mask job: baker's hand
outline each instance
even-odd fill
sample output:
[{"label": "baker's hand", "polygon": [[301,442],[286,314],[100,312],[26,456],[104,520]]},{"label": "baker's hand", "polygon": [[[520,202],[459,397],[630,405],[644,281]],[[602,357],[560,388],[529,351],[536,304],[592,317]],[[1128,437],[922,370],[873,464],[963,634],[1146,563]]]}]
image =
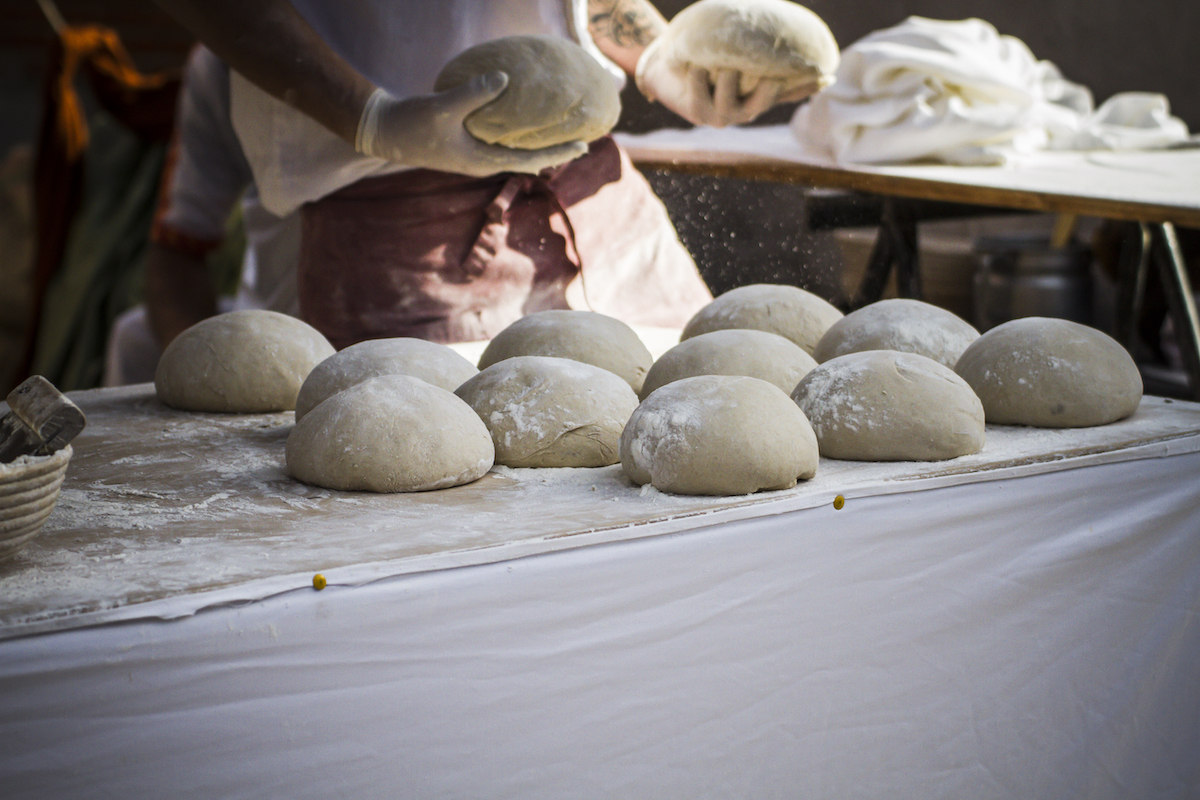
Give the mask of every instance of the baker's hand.
[{"label": "baker's hand", "polygon": [[658,37],[648,46],[637,62],[635,78],[639,90],[651,101],[658,101],[675,113],[694,124],[718,127],[749,122],[777,103],[790,99],[781,95],[783,84],[779,79],[762,79],[749,95],[739,97],[738,88],[741,75],[739,71],[722,69],[714,76],[704,69],[681,61],[667,54],[660,45],[665,37]]},{"label": "baker's hand", "polygon": [[363,108],[356,139],[358,152],[415,167],[421,167],[475,176],[482,176],[505,172],[537,173],[543,169],[565,163],[586,153],[587,143],[572,142],[536,150],[524,150],[488,144],[473,137],[464,126],[464,120],[470,113],[499,96],[507,86],[508,78],[504,72],[490,72],[445,92],[399,99],[379,88],[372,94]]}]

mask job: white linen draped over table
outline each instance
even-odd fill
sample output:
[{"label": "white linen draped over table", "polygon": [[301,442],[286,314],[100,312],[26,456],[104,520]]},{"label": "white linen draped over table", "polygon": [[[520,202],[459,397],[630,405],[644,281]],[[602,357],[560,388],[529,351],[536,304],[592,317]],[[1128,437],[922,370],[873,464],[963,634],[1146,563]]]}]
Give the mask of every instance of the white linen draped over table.
[{"label": "white linen draped over table", "polygon": [[[207,415],[169,410],[145,386],[74,395],[89,418],[48,527],[0,571],[0,779],[4,800],[98,798],[666,798],[1065,798],[1161,800],[1200,797],[1200,489],[1200,405],[1146,397],[1134,416],[1106,427],[1066,430],[990,426],[983,451],[948,462],[822,462],[816,476],[790,490],[724,498],[674,496],[631,485],[618,466],[594,469],[503,469],[460,488],[406,495],[335,492],[299,484],[284,472],[283,452],[291,414]],[[329,580],[322,592],[312,588],[316,571]]]},{"label": "white linen draped over table", "polygon": [[1181,800],[1200,794],[1200,607],[1200,510],[1191,478],[1200,470],[1199,453],[850,500],[840,512],[829,505],[640,539],[468,567],[427,571],[361,585],[286,592],[251,603],[228,603],[185,618],[88,627],[0,642],[0,774],[8,800],[114,797],[465,798],[954,798]]},{"label": "white linen draped over table", "polygon": [[1115,95],[1096,110],[1089,89],[1065,79],[1053,63],[1037,59],[1021,40],[1000,33],[984,20],[940,21],[913,16],[897,26],[870,34],[844,50],[835,83],[796,110],[791,129],[799,139],[838,163],[896,163],[924,160],[966,165],[1001,164],[1019,154],[1041,150],[1140,149],[1161,147],[1188,139],[1187,125],[1170,114],[1167,97],[1134,91]]}]

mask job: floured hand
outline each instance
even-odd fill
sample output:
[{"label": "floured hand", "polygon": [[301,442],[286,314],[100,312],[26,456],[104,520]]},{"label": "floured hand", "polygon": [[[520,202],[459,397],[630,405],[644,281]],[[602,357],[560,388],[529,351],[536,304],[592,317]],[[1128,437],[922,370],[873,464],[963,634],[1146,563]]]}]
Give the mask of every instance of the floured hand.
[{"label": "floured hand", "polygon": [[507,87],[508,79],[503,72],[491,72],[447,91],[406,98],[397,98],[381,89],[375,91],[364,106],[356,139],[356,149],[362,153],[412,166],[476,176],[508,172],[536,173],[548,167],[558,166],[584,154],[588,148],[584,142],[573,142],[535,150],[521,150],[485,143],[472,136],[464,126],[465,117],[499,96]]}]

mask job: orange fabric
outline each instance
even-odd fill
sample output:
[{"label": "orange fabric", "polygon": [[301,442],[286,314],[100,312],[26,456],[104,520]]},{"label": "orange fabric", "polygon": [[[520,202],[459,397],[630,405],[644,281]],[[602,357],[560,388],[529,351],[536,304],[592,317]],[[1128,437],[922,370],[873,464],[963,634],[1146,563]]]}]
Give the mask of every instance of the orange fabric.
[{"label": "orange fabric", "polygon": [[53,45],[45,84],[34,174],[35,186],[36,252],[33,273],[33,306],[26,341],[26,352],[16,380],[26,377],[32,363],[45,293],[63,258],[68,231],[78,209],[82,193],[83,158],[88,142],[88,127],[74,81],[80,69],[84,68],[97,99],[106,111],[147,141],[163,141],[170,135],[179,85],[178,77],[165,74],[144,75],[137,70],[115,31],[101,26],[66,26]]}]

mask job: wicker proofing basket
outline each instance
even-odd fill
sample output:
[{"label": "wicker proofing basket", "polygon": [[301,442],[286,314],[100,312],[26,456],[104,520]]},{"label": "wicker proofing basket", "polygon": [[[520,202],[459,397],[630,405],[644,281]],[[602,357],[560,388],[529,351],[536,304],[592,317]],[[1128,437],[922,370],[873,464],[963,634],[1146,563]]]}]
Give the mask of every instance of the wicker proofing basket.
[{"label": "wicker proofing basket", "polygon": [[39,532],[52,511],[65,475],[72,452],[70,445],[49,456],[38,457],[24,456],[9,464],[0,464],[0,562],[11,558]]}]

